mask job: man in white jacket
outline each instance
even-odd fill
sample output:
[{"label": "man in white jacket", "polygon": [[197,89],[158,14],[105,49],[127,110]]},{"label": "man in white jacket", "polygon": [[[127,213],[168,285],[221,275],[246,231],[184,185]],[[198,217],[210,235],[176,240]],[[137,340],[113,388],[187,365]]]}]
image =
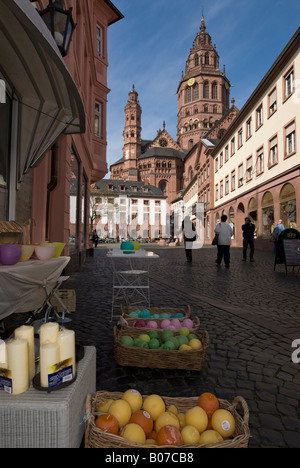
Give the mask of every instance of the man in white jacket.
[{"label": "man in white jacket", "polygon": [[228,268],[230,265],[230,250],[231,238],[233,234],[232,228],[227,222],[227,215],[221,215],[221,222],[217,224],[214,232],[218,234],[217,257],[217,264],[220,265],[222,261],[223,257],[224,257],[225,266]]}]

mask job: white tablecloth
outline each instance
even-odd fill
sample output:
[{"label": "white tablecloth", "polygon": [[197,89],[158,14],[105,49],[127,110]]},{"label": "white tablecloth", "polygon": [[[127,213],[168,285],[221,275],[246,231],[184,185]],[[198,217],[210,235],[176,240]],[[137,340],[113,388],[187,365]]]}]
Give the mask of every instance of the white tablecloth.
[{"label": "white tablecloth", "polygon": [[57,258],[53,258],[47,261],[42,261],[35,259],[25,262],[21,262],[11,266],[0,265],[0,321],[11,314],[16,313],[32,311],[42,306],[46,298],[55,286],[64,269],[70,261],[70,257],[61,257]]}]

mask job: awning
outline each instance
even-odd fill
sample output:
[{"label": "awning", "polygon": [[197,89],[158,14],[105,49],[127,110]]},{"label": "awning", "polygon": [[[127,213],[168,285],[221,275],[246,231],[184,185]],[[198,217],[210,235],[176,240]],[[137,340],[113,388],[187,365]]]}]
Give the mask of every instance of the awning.
[{"label": "awning", "polygon": [[18,103],[19,108],[18,117],[19,122],[18,131],[18,182],[30,167],[34,167],[62,133],[83,133],[85,129],[85,114],[83,104],[77,87],[65,64],[53,38],[50,32],[38,13],[28,0],[0,0],[0,70],[8,86],[12,89],[14,101]]}]

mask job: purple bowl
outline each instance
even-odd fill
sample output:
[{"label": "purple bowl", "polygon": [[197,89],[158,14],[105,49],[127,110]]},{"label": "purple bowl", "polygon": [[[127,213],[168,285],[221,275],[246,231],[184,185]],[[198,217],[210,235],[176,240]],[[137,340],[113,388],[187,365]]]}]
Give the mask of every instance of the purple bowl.
[{"label": "purple bowl", "polygon": [[4,265],[13,265],[17,263],[20,259],[22,254],[22,251],[18,244],[4,244],[0,245],[0,262]]}]

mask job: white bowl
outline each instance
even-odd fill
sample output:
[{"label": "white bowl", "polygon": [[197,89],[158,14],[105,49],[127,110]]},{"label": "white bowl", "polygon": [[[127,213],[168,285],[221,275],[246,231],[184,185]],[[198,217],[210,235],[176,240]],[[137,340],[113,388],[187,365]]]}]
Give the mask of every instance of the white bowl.
[{"label": "white bowl", "polygon": [[47,261],[52,258],[56,251],[56,247],[48,246],[36,246],[35,248],[35,252],[36,256],[39,260],[46,261]]}]

